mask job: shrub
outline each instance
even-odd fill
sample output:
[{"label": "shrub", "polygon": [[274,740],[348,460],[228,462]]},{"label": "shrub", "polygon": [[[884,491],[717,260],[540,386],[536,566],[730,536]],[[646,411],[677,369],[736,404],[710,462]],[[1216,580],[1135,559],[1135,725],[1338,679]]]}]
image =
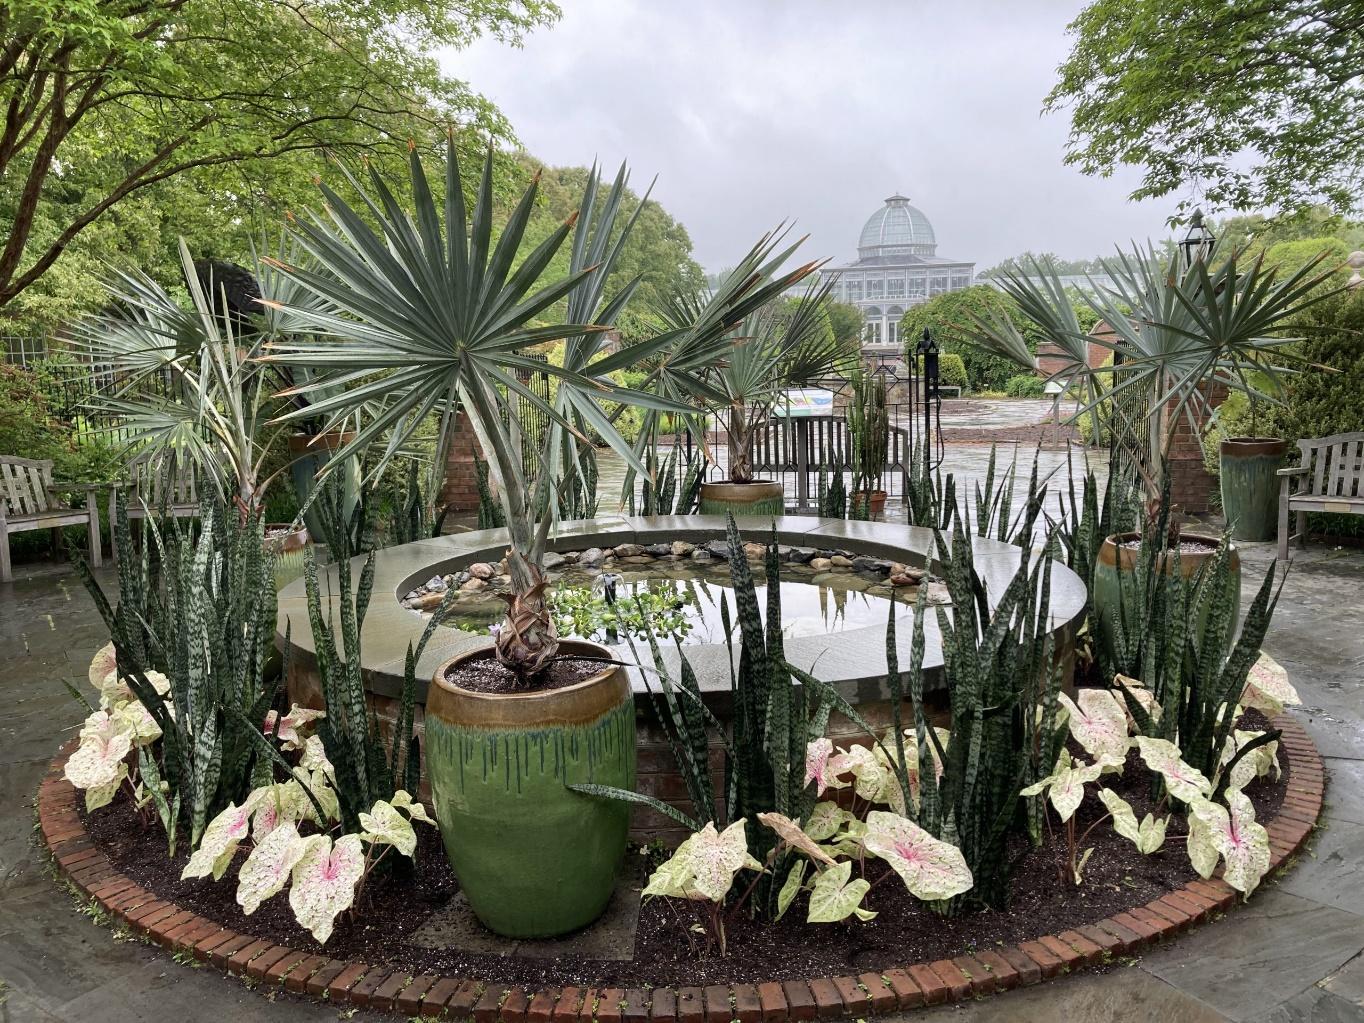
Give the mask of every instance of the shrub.
[{"label": "shrub", "polygon": [[1045,381],[1033,373],[1014,375],[1007,380],[1004,391],[1011,397],[1020,398],[1040,398],[1046,396]]},{"label": "shrub", "polygon": [[954,355],[962,359],[965,375],[976,390],[1001,390],[1009,376],[1018,368],[1010,361],[975,347],[969,340],[978,332],[972,316],[1007,315],[1027,337],[1031,348],[1036,349],[1036,338],[1029,334],[1027,325],[1012,299],[986,284],[936,296],[927,302],[909,309],[901,320],[900,336],[910,350],[917,344],[925,328],[930,329],[944,356]]},{"label": "shrub", "polygon": [[[958,387],[964,393],[970,390],[970,381],[965,362],[960,354],[946,352],[939,355],[939,382],[941,386],[951,386]],[[922,374],[923,370],[922,359],[917,359],[915,367],[917,373]]]}]

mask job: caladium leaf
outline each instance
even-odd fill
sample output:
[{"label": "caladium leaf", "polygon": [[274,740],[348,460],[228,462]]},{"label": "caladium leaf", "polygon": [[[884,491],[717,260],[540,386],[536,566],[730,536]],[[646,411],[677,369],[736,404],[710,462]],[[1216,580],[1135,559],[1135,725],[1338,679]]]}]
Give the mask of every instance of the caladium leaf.
[{"label": "caladium leaf", "polygon": [[1275,660],[1263,652],[1248,673],[1246,686],[1240,701],[1243,706],[1260,710],[1268,714],[1280,713],[1286,705],[1299,705],[1301,701],[1297,692],[1289,681],[1287,671]]},{"label": "caladium leaf", "polygon": [[1129,694],[1141,707],[1152,722],[1159,722],[1162,709],[1155,696],[1141,681],[1118,673],[1114,681],[1123,687],[1113,694],[1123,708],[1129,730],[1136,731],[1139,723],[1127,705],[1127,698]]},{"label": "caladium leaf", "polygon": [[290,878],[293,868],[307,848],[294,822],[287,820],[274,829],[256,845],[243,863],[238,876],[237,900],[245,915],[252,915],[262,902],[281,891]]},{"label": "caladium leaf", "polygon": [[115,676],[117,671],[115,644],[111,641],[96,651],[88,670],[88,677],[91,684],[97,690],[103,691],[107,681],[112,681],[111,676]]},{"label": "caladium leaf", "polygon": [[1087,765],[1075,759],[1063,749],[1053,773],[1021,791],[1021,796],[1036,796],[1045,790],[1062,823],[1068,821],[1083,801],[1084,786],[1096,780],[1108,765],[1103,762]]},{"label": "caladium leaf", "polygon": [[694,897],[694,889],[689,889],[693,876],[691,866],[691,852],[695,834],[684,841],[669,859],[658,866],[652,873],[647,884],[641,893],[645,896],[662,896],[685,899]]},{"label": "caladium leaf", "polygon": [[1180,750],[1171,741],[1145,736],[1137,736],[1135,740],[1142,758],[1148,767],[1161,775],[1170,794],[1186,804],[1197,798],[1209,795],[1212,790],[1211,782],[1198,770],[1184,761]]},{"label": "caladium leaf", "polygon": [[800,828],[799,823],[781,814],[773,813],[760,813],[756,815],[759,822],[774,831],[785,843],[816,862],[831,865],[836,861]]},{"label": "caladium leaf", "polygon": [[[1253,780],[1273,772],[1277,778],[1280,772],[1277,754],[1277,740],[1253,748],[1237,762],[1231,774],[1226,780],[1226,788],[1242,789]],[[1230,741],[1225,744],[1221,759],[1219,774],[1242,748],[1263,735],[1264,731],[1247,731],[1238,729],[1233,731]]]},{"label": "caladium leaf", "polygon": [[847,784],[838,777],[838,768],[843,767],[844,763],[840,757],[836,757],[832,740],[827,737],[821,737],[807,744],[805,763],[805,785],[815,783],[817,795],[822,796],[827,789],[838,789],[845,788]]},{"label": "caladium leaf", "polygon": [[390,801],[394,807],[405,811],[411,820],[418,820],[432,825],[436,822],[429,816],[423,804],[415,799],[406,790],[397,790]]},{"label": "caladium leaf", "polygon": [[416,843],[416,834],[411,822],[389,803],[383,800],[378,800],[368,813],[363,812],[359,813],[359,822],[363,830],[362,838],[374,844],[390,844],[401,854],[410,857],[414,854]]},{"label": "caladium leaf", "polygon": [[888,759],[879,749],[873,750],[864,746],[854,745],[846,752],[847,768],[854,776],[854,790],[858,796],[874,804],[896,806],[902,813],[904,809],[903,793],[895,772]]},{"label": "caladium leaf", "polygon": [[103,790],[127,775],[124,761],[133,748],[132,736],[129,730],[108,712],[101,710],[88,715],[81,729],[79,747],[69,758],[64,768],[64,776],[75,788]]},{"label": "caladium leaf", "polygon": [[1109,690],[1082,688],[1077,691],[1078,704],[1063,692],[1058,694],[1058,699],[1068,712],[1070,734],[1093,758],[1121,763],[1124,759],[1131,744],[1129,737],[1125,711]]},{"label": "caladium leaf", "polygon": [[141,747],[149,744],[162,737],[162,730],[154,718],[138,700],[134,699],[114,704],[110,712],[114,726],[128,734],[134,747]]},{"label": "caladium leaf", "polygon": [[864,920],[873,919],[876,913],[863,909],[860,905],[871,884],[863,878],[850,880],[853,862],[844,861],[816,876],[810,896],[807,923],[830,923],[839,922],[854,914]]},{"label": "caladium leaf", "polygon": [[315,734],[307,737],[303,746],[302,756],[300,757],[299,766],[309,773],[320,771],[333,781],[335,777],[334,767],[326,756],[324,747],[321,737]]},{"label": "caladium leaf", "polygon": [[738,871],[745,868],[757,870],[763,869],[748,853],[745,833],[746,821],[741,819],[728,826],[723,833],[717,833],[713,822],[708,822],[704,828],[694,836],[695,842],[691,849],[690,862],[695,890],[712,902],[722,902],[728,893]]},{"label": "caladium leaf", "polygon": [[289,902],[298,923],[310,931],[319,943],[325,944],[333,931],[335,918],[353,904],[356,885],[363,875],[365,858],[360,837],[351,833],[334,841],[327,836],[312,836],[304,840],[305,848],[293,868]]},{"label": "caladium leaf", "polygon": [[1205,870],[1210,859],[1214,865],[1219,854],[1224,863],[1223,880],[1238,891],[1248,894],[1253,891],[1269,868],[1270,853],[1268,832],[1255,819],[1254,809],[1248,797],[1239,790],[1229,789],[1225,791],[1226,807],[1200,797],[1189,804],[1189,845],[1191,862],[1203,877],[1211,876],[1211,869]]},{"label": "caladium leaf", "polygon": [[1132,807],[1115,792],[1107,787],[1098,790],[1098,796],[1112,815],[1114,829],[1116,833],[1132,842],[1142,854],[1147,855],[1158,850],[1164,841],[1167,819],[1157,819],[1149,812],[1138,824]]},{"label": "caladium leaf", "polygon": [[789,908],[800,890],[808,864],[808,860],[796,858],[793,863],[781,888],[778,893],[776,920],[780,920]]},{"label": "caladium leaf", "polygon": [[120,786],[128,775],[128,771],[126,762],[120,762],[116,776],[110,781],[101,785],[85,788],[85,803],[88,814],[107,805],[112,801]]},{"label": "caladium leaf", "polygon": [[885,860],[901,878],[910,892],[918,898],[930,901],[950,898],[971,889],[973,878],[962,854],[955,846],[935,838],[910,820],[898,814],[882,811],[871,811],[867,816],[865,833],[861,839],[862,846],[869,852]]},{"label": "caladium leaf", "polygon": [[306,727],[312,722],[326,716],[324,711],[301,707],[297,704],[293,704],[289,712],[281,719],[273,708],[268,712],[263,723],[263,730],[266,735],[278,735],[283,751],[304,749]]},{"label": "caladium leaf", "polygon": [[208,823],[201,837],[199,846],[191,856],[181,875],[181,880],[212,875],[215,881],[221,879],[239,843],[249,835],[252,815],[257,806],[273,787],[267,786],[252,791],[241,806],[231,804]]},{"label": "caladium leaf", "polygon": [[833,837],[844,824],[856,818],[851,813],[831,801],[816,803],[804,825],[804,833],[816,842],[825,841]]}]

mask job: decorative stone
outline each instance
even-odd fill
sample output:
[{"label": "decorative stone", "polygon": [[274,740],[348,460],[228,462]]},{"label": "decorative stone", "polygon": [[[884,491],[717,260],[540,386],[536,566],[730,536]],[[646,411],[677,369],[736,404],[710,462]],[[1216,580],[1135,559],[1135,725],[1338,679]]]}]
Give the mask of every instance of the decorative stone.
[{"label": "decorative stone", "polygon": [[544,569],[547,571],[559,568],[567,562],[567,558],[564,555],[557,552],[548,552],[544,555],[542,563]]},{"label": "decorative stone", "polygon": [[764,558],[766,554],[766,548],[763,544],[752,542],[745,542],[743,545],[744,552],[746,557],[751,560],[758,560]]},{"label": "decorative stone", "polygon": [[476,577],[471,577],[462,584],[460,588],[462,592],[476,592],[484,589],[488,585],[484,579]]},{"label": "decorative stone", "polygon": [[633,543],[624,543],[616,546],[611,553],[617,558],[622,559],[639,556],[644,553],[644,549],[641,545]]},{"label": "decorative stone", "polygon": [[952,598],[945,583],[937,581],[931,581],[927,583],[928,603],[933,604],[947,605],[952,603]]},{"label": "decorative stone", "polygon": [[722,559],[727,559],[729,550],[727,541],[719,540],[712,540],[705,545],[705,549],[714,557]]},{"label": "decorative stone", "polygon": [[699,563],[708,563],[714,560],[711,554],[706,549],[695,549],[691,555],[691,561]]},{"label": "decorative stone", "polygon": [[434,592],[441,593],[449,587],[442,576],[433,576],[425,585],[428,592]]},{"label": "decorative stone", "polygon": [[440,592],[429,592],[418,597],[411,601],[411,605],[414,609],[424,611],[433,609],[441,604],[444,598],[444,591]]},{"label": "decorative stone", "polygon": [[812,548],[800,547],[790,547],[785,550],[784,557],[786,561],[799,564],[808,564],[815,556],[815,552]]},{"label": "decorative stone", "polygon": [[886,574],[890,568],[887,561],[870,557],[861,556],[852,559],[852,568],[856,571],[882,574]]},{"label": "decorative stone", "polygon": [[468,571],[472,577],[481,580],[488,580],[498,573],[491,564],[485,563],[475,563],[469,566]]},{"label": "decorative stone", "polygon": [[644,549],[647,554],[658,557],[668,556],[671,552],[671,545],[666,543],[656,543],[658,544],[647,545]]},{"label": "decorative stone", "polygon": [[842,554],[835,554],[829,559],[832,565],[836,567],[853,567],[854,563],[852,559]]},{"label": "decorative stone", "polygon": [[601,565],[604,561],[606,556],[604,551],[600,548],[594,547],[581,552],[578,557],[578,564],[589,567]]},{"label": "decorative stone", "polygon": [[679,557],[683,557],[691,555],[694,550],[694,545],[685,541],[677,540],[670,545],[670,551],[672,555]]},{"label": "decorative stone", "polygon": [[639,554],[617,559],[626,564],[634,564],[638,565],[647,564],[653,564],[654,558],[648,554]]},{"label": "decorative stone", "polygon": [[821,557],[815,557],[808,562],[810,569],[816,572],[827,572],[833,565],[832,559]]}]

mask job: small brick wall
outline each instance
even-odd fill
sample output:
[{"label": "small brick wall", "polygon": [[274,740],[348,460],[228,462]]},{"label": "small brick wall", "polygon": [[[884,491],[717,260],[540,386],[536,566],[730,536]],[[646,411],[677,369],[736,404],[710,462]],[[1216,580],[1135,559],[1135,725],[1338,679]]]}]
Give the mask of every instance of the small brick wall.
[{"label": "small brick wall", "polygon": [[446,469],[439,503],[452,512],[477,510],[479,503],[477,484],[477,463],[482,460],[482,453],[476,436],[466,413],[460,411],[455,417],[452,436],[446,460]]}]

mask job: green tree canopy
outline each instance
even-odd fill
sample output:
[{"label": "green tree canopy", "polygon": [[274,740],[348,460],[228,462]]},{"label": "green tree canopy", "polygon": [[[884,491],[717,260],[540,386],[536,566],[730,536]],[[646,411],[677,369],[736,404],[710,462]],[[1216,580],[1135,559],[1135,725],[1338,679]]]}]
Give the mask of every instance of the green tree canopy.
[{"label": "green tree canopy", "polygon": [[860,310],[856,306],[849,303],[830,301],[826,305],[826,309],[835,339],[841,341],[856,336],[860,337],[863,325],[863,317]]},{"label": "green tree canopy", "polygon": [[1025,335],[1034,351],[1037,342],[1029,324],[1011,298],[987,285],[977,285],[966,289],[941,294],[924,303],[910,308],[901,319],[900,336],[910,348],[917,344],[925,328],[930,329],[942,352],[961,355],[972,390],[1003,390],[1007,380],[1018,372],[1018,367],[1008,360],[977,348],[969,340],[979,333],[972,316],[988,317],[996,313],[1007,315]]},{"label": "green tree canopy", "polygon": [[1364,0],[1093,0],[1069,26],[1074,45],[1045,104],[1048,110],[1070,109],[1072,124],[1067,161],[1090,174],[1108,175],[1119,165],[1141,166],[1145,174],[1132,196],[1138,199],[1187,192],[1190,181],[1202,185],[1204,200],[1219,209],[1300,208],[1323,202],[1342,212],[1358,208],[1364,169],[1364,91],[1358,86],[1364,71]]},{"label": "green tree canopy", "polygon": [[486,33],[515,42],[528,29],[554,21],[559,11],[550,0],[472,0],[457,5],[410,0],[355,3],[331,0],[303,5],[267,0],[0,0],[5,45],[0,52],[0,101],[7,115],[0,129],[0,224],[6,235],[0,254],[0,310],[44,276],[72,243],[126,201],[166,197],[157,187],[188,174],[208,201],[197,208],[218,214],[219,231],[229,234],[262,203],[281,213],[324,168],[319,153],[382,159],[403,153],[410,141],[432,146],[452,127],[470,140],[510,134],[492,105],[438,68],[437,48],[461,46]]}]

